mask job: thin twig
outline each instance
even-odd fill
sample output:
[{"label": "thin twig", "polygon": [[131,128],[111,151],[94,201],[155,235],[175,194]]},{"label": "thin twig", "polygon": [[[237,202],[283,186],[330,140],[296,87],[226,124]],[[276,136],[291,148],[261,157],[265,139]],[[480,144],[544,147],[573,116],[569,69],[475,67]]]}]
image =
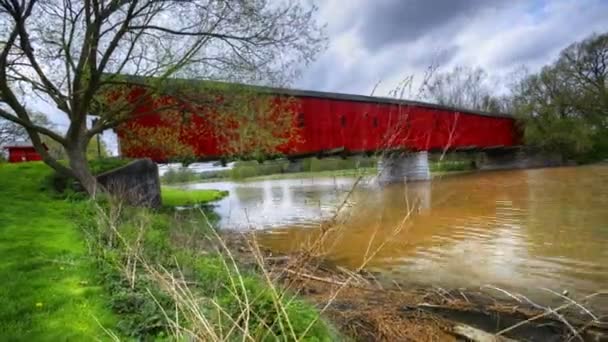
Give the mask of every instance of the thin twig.
[{"label": "thin twig", "polygon": [[[564,309],[574,305],[573,303],[568,303],[554,309],[532,317],[524,321],[522,321],[516,324],[502,330],[495,334],[497,335],[501,335],[533,321],[547,316]],[[608,294],[608,291],[600,291],[582,298],[584,299],[588,299],[604,294]]]},{"label": "thin twig", "polygon": [[308,274],[294,271],[289,269],[285,269],[286,272],[296,275],[296,276],[310,279],[318,281],[332,284],[342,286],[344,286],[346,282],[342,282],[327,278],[318,277],[313,275]]},{"label": "thin twig", "polygon": [[575,305],[581,309],[589,315],[593,320],[597,321],[598,317],[596,316],[589,310],[582,305],[578,303],[572,299],[568,297],[554,291],[547,288],[541,288],[541,289],[551,293],[562,298]]}]

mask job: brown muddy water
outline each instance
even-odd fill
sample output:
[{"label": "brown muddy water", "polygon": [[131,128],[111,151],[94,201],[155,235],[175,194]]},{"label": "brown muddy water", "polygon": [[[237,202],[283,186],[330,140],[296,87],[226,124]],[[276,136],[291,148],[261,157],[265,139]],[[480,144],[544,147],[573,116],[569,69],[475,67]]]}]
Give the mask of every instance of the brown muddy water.
[{"label": "brown muddy water", "polygon": [[337,216],[337,223],[322,247],[327,257],[339,264],[353,268],[358,267],[369,256],[374,255],[367,268],[412,284],[446,287],[476,287],[488,285],[537,297],[551,295],[542,288],[579,294],[585,294],[608,288],[608,165],[595,166],[475,173],[445,177],[428,182],[377,187],[371,178],[365,180],[348,196],[354,182],[354,178],[323,178],[289,179],[248,182],[224,182],[192,184],[189,188],[230,190],[230,196],[217,203],[216,210],[221,216],[220,227],[230,229],[257,229],[262,244],[278,252],[296,251],[318,238],[321,223],[333,217],[338,207],[348,198]]}]

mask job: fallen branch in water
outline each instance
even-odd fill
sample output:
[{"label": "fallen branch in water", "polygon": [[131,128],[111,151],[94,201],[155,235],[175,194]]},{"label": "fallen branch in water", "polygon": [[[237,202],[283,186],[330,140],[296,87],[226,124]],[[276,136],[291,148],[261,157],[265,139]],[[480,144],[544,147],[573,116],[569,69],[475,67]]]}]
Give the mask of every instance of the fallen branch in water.
[{"label": "fallen branch in water", "polygon": [[470,326],[459,323],[454,326],[453,331],[455,334],[463,337],[469,340],[476,342],[516,342],[516,340],[501,336],[498,336],[476,328]]}]

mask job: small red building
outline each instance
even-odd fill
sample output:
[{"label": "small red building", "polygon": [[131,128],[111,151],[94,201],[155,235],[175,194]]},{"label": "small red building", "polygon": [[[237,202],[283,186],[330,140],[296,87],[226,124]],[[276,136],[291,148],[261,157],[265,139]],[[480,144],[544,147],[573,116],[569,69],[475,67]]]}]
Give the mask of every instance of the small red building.
[{"label": "small red building", "polygon": [[33,161],[38,161],[43,160],[41,156],[29,142],[25,142],[21,143],[14,143],[11,145],[3,147],[8,150],[8,161],[11,163],[15,163]]}]

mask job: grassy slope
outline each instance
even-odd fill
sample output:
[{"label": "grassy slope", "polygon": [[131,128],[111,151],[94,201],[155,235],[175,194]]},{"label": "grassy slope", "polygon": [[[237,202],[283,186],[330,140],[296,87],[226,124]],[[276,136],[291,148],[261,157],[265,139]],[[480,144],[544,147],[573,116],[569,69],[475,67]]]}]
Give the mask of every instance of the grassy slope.
[{"label": "grassy slope", "polygon": [[40,163],[0,164],[0,280],[0,336],[2,340],[86,340],[106,336],[96,320],[106,327],[114,325],[114,318],[107,306],[107,299],[102,288],[95,286],[94,267],[88,257],[83,235],[69,217],[78,204],[53,198],[48,190],[41,189],[42,180],[52,171]]},{"label": "grassy slope", "polygon": [[167,187],[162,186],[162,197],[163,205],[168,206],[185,206],[205,203],[220,199],[228,194],[226,193],[228,192],[215,190],[185,190],[177,188]]},{"label": "grassy slope", "polygon": [[[86,211],[86,202],[76,202],[54,197],[51,192],[43,187],[45,177],[51,174],[50,169],[39,163],[0,164],[0,258],[0,340],[55,341],[108,339],[100,325],[115,330],[118,319],[109,309],[109,303],[122,300],[115,298],[111,300],[105,290],[98,286],[95,276],[97,269],[87,251],[83,234],[75,224],[79,212]],[[163,188],[163,198],[167,206],[206,202],[225,196],[226,192],[212,191],[189,191]],[[273,316],[271,298],[259,299],[270,295],[263,282],[253,275],[244,279],[251,286],[252,298],[258,298],[257,314]],[[286,306],[293,324],[303,329],[319,314],[307,304],[297,300]],[[221,269],[221,263],[203,257],[195,262],[201,266],[197,272],[204,279],[217,279],[218,275],[215,269]],[[311,329],[310,334],[322,340],[328,339],[331,333],[321,320]],[[224,293],[209,285],[207,290],[231,308],[234,300],[230,292]],[[156,218],[161,219],[166,216],[159,214]],[[159,252],[157,248],[153,248],[154,254]],[[160,236],[151,230],[154,236]]]}]

